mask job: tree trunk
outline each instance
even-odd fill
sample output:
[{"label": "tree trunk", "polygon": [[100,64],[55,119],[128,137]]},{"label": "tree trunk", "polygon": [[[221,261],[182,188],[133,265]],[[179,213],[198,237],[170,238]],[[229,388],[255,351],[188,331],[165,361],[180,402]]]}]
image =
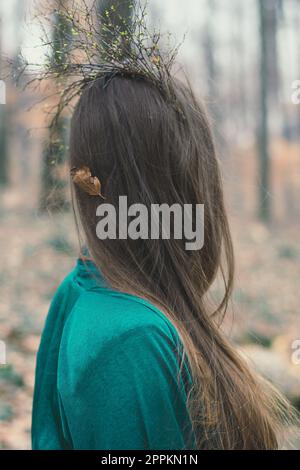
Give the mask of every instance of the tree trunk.
[{"label": "tree trunk", "polygon": [[[8,104],[4,104],[6,100],[5,93],[6,95],[5,86],[3,82],[0,86],[2,86],[2,90],[0,92],[1,96],[0,105],[0,185],[6,185],[8,177],[7,172],[7,108]],[[1,31],[1,17],[0,19],[0,71],[1,69],[2,56]],[[1,101],[3,97],[3,103]]]},{"label": "tree trunk", "polygon": [[[130,45],[126,39],[126,35],[130,30],[132,22],[133,7],[134,5],[132,0],[98,0],[98,10],[101,21],[100,27],[103,50],[105,51],[105,44],[109,45],[112,40],[120,39],[120,51],[123,45],[124,55],[130,46]],[[106,27],[108,24],[112,24],[113,26]]]},{"label": "tree trunk", "polygon": [[270,103],[278,103],[277,99],[278,95],[278,69],[277,46],[277,8],[278,4],[277,0],[258,0],[258,6],[260,25],[260,93],[259,97],[260,109],[258,136],[259,164],[260,178],[259,205],[259,217],[264,223],[269,223],[271,219],[270,188],[270,174],[271,168],[269,143],[270,145],[269,120],[270,116],[269,109]]},{"label": "tree trunk", "polygon": [[[65,161],[66,137],[66,131],[67,121],[60,116],[55,127],[52,131],[54,138],[49,138],[45,145],[43,156],[42,181],[41,187],[40,208],[43,211],[50,209],[53,210],[62,210],[66,204],[65,191],[65,182],[60,171]],[[59,5],[63,0],[55,0],[58,4],[58,12],[56,13],[55,24],[53,33],[52,54],[53,65],[57,64],[59,66],[64,63],[68,53],[70,37],[69,31],[70,27],[68,22],[66,21],[65,16],[59,13]]]},{"label": "tree trunk", "polygon": [[219,128],[222,120],[219,106],[218,91],[216,84],[218,76],[218,67],[215,58],[215,53],[216,49],[215,40],[214,30],[215,18],[217,8],[215,0],[208,0],[207,9],[208,7],[208,14],[203,39],[204,55],[204,59],[207,71],[208,77],[208,90],[210,106],[209,106],[211,114],[215,122],[215,126],[213,127]]},{"label": "tree trunk", "polygon": [[0,185],[6,185],[8,180],[7,157],[7,115],[5,107],[8,105],[0,104]]}]

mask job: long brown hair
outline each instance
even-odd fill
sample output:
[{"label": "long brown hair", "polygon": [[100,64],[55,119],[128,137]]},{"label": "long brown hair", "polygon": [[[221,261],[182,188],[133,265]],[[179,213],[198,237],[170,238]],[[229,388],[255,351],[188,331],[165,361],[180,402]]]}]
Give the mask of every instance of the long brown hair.
[{"label": "long brown hair", "polygon": [[[117,207],[119,196],[127,195],[128,205],[139,202],[149,207],[153,203],[205,204],[205,244],[200,251],[186,251],[182,240],[133,240],[129,239],[99,240],[96,234],[96,207],[103,202],[100,198],[90,196],[78,188],[74,188],[75,202],[90,254],[109,284],[115,289],[136,294],[160,306],[179,332],[189,361],[193,382],[188,404],[198,447],[202,449],[277,449],[278,438],[291,411],[287,402],[272,386],[254,373],[221,331],[219,320],[224,313],[232,290],[234,265],[233,248],[223,198],[221,179],[212,135],[206,112],[194,95],[190,86],[176,82],[174,86],[174,103],[170,103],[156,86],[140,78],[116,76],[104,87],[104,78],[97,79],[86,87],[76,107],[72,120],[70,144],[71,167],[89,166],[92,174],[100,178],[106,201]],[[225,294],[218,308],[213,309],[208,301],[208,294],[214,280],[220,271],[225,282]]]}]

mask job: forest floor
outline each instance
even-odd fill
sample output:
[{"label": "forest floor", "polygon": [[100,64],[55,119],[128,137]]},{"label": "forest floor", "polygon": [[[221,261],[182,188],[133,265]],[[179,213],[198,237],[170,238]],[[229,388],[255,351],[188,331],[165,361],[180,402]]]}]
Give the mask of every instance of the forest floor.
[{"label": "forest floor", "polygon": [[[0,449],[30,449],[31,404],[33,392],[35,360],[42,327],[53,295],[58,285],[73,265],[76,254],[74,228],[70,214],[44,216],[12,212],[1,209],[0,256],[0,340],[5,341],[7,352],[7,364],[0,366]],[[269,230],[255,221],[242,221],[237,219],[232,221],[235,244],[237,270],[233,306],[226,321],[226,327],[244,352],[264,374],[272,379],[296,405],[300,408],[300,364],[293,363],[293,342],[300,339],[300,301],[299,290],[300,268],[300,250],[298,239],[299,227],[293,229]],[[300,449],[300,442],[295,440],[296,447]]]}]

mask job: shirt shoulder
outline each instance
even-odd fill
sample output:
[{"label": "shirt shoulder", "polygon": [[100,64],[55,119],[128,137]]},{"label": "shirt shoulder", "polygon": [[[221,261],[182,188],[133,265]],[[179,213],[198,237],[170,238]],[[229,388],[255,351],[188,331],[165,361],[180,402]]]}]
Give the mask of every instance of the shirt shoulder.
[{"label": "shirt shoulder", "polygon": [[61,344],[69,358],[77,358],[91,359],[109,349],[114,349],[126,341],[133,342],[142,345],[145,340],[153,342],[155,338],[165,341],[167,347],[172,349],[175,353],[180,346],[179,336],[176,329],[166,316],[158,309],[148,302],[134,296],[99,287],[95,290],[86,290],[81,293],[70,313],[65,325]]},{"label": "shirt shoulder", "polygon": [[[75,388],[88,376],[100,367],[104,370],[103,364],[108,364],[119,356],[123,365],[132,363],[136,369],[136,364],[150,364],[160,370],[167,370],[174,378],[180,375],[182,370],[183,346],[176,328],[163,312],[149,302],[136,296],[112,290],[106,283],[94,264],[87,264],[79,260],[75,268],[63,282],[56,295],[61,296],[60,311],[62,302],[68,304],[67,308],[63,308],[67,313],[64,319],[60,340],[58,370],[58,385],[69,388],[65,378],[70,377],[69,383]],[[190,379],[188,368],[185,366],[188,383]],[[75,291],[76,295],[69,294]]]},{"label": "shirt shoulder", "polygon": [[176,449],[189,446],[191,429],[187,407],[187,397],[192,384],[189,369],[181,340],[175,327],[163,312],[149,302],[136,296],[114,291],[98,279],[95,273],[79,272],[75,270],[74,277],[69,278],[69,282],[80,290],[80,294],[70,311],[64,325],[60,341],[57,374],[57,388],[61,410],[63,428],[67,429],[65,438],[74,448],[95,449],[148,449]]},{"label": "shirt shoulder", "polygon": [[167,318],[157,309],[142,300],[129,295],[110,292],[104,291],[87,291],[82,294],[76,303],[65,325],[60,347],[57,385],[62,407],[70,433],[68,438],[76,449],[180,449],[190,445],[191,430],[187,405],[187,399],[190,383],[186,365],[182,360],[182,349],[178,334]]},{"label": "shirt shoulder", "polygon": [[[177,330],[168,318],[157,308],[147,301],[135,296],[115,291],[107,286],[95,266],[79,261],[73,270],[60,285],[52,302],[41,344],[38,361],[34,408],[34,434],[38,438],[40,448],[49,446],[49,432],[42,432],[44,422],[37,418],[46,412],[52,430],[56,425],[57,416],[51,415],[53,409],[59,413],[64,440],[70,447],[78,449],[137,449],[154,448],[176,449],[185,447],[190,435],[189,415],[186,407],[187,395],[191,382],[187,364],[182,366],[182,346]],[[53,403],[53,396],[57,397],[57,402]]]},{"label": "shirt shoulder", "polygon": [[60,284],[53,298],[48,316],[47,323],[52,320],[59,321],[63,324],[62,339],[66,340],[69,347],[75,350],[71,352],[75,354],[86,344],[95,349],[103,347],[108,343],[138,332],[150,335],[155,332],[166,338],[168,342],[174,346],[178,345],[179,339],[177,331],[169,319],[156,307],[149,302],[136,296],[112,290],[106,283],[96,266],[91,262],[85,262],[78,260],[76,265]]}]

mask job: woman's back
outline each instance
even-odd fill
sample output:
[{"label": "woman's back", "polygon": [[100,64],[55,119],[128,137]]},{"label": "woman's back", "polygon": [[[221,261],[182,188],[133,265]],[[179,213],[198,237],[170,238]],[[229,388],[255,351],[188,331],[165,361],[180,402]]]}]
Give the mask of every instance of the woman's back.
[{"label": "woman's back", "polygon": [[36,379],[33,412],[32,440],[34,449],[179,449],[194,447],[190,421],[187,409],[187,395],[191,381],[186,362],[180,370],[182,348],[177,332],[167,318],[155,307],[138,297],[113,291],[105,286],[94,264],[78,260],[76,267],[62,283],[53,299],[43,334],[37,361]]}]

